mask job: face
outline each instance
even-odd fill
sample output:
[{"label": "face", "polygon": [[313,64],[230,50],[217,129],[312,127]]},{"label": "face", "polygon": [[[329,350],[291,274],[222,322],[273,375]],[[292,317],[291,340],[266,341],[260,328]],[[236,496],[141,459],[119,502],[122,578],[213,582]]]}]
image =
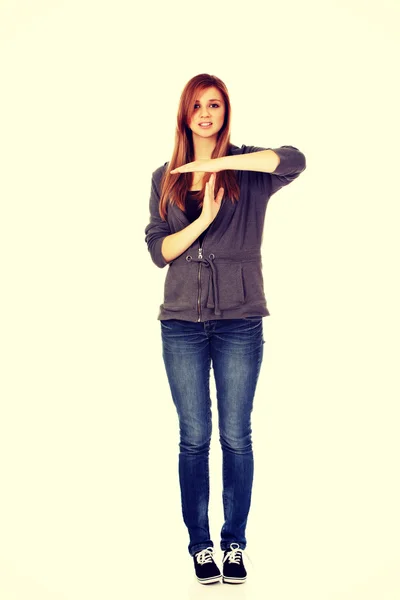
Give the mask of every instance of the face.
[{"label": "face", "polygon": [[225,104],[222,95],[217,88],[211,87],[199,93],[193,107],[193,111],[189,120],[189,126],[194,135],[204,138],[209,138],[217,135],[224,123],[225,111]]}]

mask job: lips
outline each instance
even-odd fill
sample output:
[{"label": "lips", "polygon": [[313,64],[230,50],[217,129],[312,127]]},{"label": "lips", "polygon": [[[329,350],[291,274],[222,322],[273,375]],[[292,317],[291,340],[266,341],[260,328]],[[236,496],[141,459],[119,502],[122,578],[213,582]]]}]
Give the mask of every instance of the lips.
[{"label": "lips", "polygon": [[201,127],[211,126],[212,124],[212,122],[200,122],[199,125]]}]

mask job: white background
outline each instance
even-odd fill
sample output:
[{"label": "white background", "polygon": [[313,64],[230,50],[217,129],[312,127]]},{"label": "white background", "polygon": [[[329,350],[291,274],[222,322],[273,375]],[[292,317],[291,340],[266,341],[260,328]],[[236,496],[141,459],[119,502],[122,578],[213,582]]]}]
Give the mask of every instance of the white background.
[{"label": "white background", "polygon": [[[365,2],[360,0],[189,3],[176,0],[155,4],[119,0],[1,1],[0,6],[0,153],[1,243],[0,597],[4,600],[79,600],[225,597],[280,600],[397,600],[400,596],[399,433],[399,161],[398,80],[400,7],[396,1]],[[186,528],[182,522],[178,476],[178,424],[162,361],[158,314],[165,274],[152,263],[144,241],[152,171],[171,158],[179,95],[189,78],[204,71],[219,76],[229,88],[233,112],[232,143],[270,147],[293,145],[306,154],[307,168],[296,181],[273,196],[268,205],[263,248],[265,291],[271,316],[264,319],[265,355],[253,412],[255,471],[252,505],[247,528],[248,582],[241,586],[201,586],[195,581]],[[218,562],[222,521],[221,460],[216,412],[213,408],[210,522]]]}]

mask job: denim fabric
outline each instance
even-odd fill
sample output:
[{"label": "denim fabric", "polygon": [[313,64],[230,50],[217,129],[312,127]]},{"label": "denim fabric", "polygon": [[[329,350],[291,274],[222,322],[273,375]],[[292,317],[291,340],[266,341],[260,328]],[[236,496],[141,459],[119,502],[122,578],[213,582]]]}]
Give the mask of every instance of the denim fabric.
[{"label": "denim fabric", "polygon": [[190,539],[188,550],[191,555],[210,546],[215,547],[210,536],[208,515],[209,493],[209,453],[212,429],[211,402],[209,385],[210,369],[212,363],[217,395],[219,438],[222,450],[224,523],[221,530],[221,550],[230,549],[231,542],[236,542],[243,550],[246,546],[245,530],[250,507],[254,468],[251,432],[251,415],[256,387],[263,356],[263,329],[261,316],[244,319],[226,319],[197,322],[169,319],[160,321],[164,362],[173,400],[178,414],[180,431],[179,454],[179,477],[183,520],[187,527]]}]

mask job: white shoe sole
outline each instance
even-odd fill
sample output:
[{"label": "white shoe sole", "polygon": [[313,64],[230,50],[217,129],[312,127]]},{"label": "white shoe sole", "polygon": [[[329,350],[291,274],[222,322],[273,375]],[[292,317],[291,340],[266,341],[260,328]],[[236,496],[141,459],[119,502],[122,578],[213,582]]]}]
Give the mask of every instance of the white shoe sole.
[{"label": "white shoe sole", "polygon": [[202,584],[210,584],[214,583],[219,582],[222,580],[222,576],[217,576],[207,579],[201,579],[197,577],[196,577],[198,582]]},{"label": "white shoe sole", "polygon": [[235,578],[223,577],[223,582],[230,583],[238,584],[243,583],[245,582],[247,578],[246,577],[241,579]]}]

